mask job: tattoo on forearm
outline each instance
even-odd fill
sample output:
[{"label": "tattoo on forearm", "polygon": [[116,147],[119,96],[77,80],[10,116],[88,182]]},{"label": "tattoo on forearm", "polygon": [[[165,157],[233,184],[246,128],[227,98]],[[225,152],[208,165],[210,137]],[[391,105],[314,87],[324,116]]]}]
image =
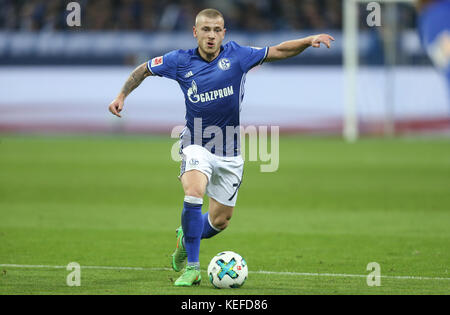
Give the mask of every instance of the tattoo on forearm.
[{"label": "tattoo on forearm", "polygon": [[125,83],[121,91],[125,96],[127,96],[135,89],[139,86],[146,77],[150,75],[149,71],[147,69],[146,64],[142,64],[142,65],[135,69]]}]

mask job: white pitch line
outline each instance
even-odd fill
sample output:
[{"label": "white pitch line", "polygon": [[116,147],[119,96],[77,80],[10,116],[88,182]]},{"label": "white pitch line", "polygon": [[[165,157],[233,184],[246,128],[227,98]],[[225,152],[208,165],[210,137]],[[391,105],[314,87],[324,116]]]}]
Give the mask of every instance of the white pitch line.
[{"label": "white pitch line", "polygon": [[[155,268],[133,267],[125,267],[103,266],[86,266],[80,265],[81,269],[91,269],[114,270],[124,270],[147,271],[169,271],[173,269],[167,268]],[[0,267],[23,268],[33,268],[56,269],[66,269],[67,267],[68,266],[42,265],[28,265],[8,264],[0,264]]]},{"label": "white pitch line", "polygon": [[[332,277],[352,277],[367,278],[368,275],[343,274],[320,273],[308,273],[288,272],[284,272],[262,271],[254,271],[256,272],[249,271],[249,273],[266,274],[284,275],[301,276],[309,276]],[[409,276],[385,276],[381,275],[376,277],[388,279],[392,279],[415,280],[450,280],[450,278],[440,277],[431,277]]]},{"label": "white pitch line", "polygon": [[[320,273],[311,273],[289,272],[285,272],[265,271],[262,270],[258,271],[249,271],[249,273],[257,274],[280,275],[300,276],[309,277],[350,277],[367,278],[368,275],[344,274]],[[81,269],[115,270],[123,270],[146,271],[172,271],[172,268],[158,268],[136,267],[125,267],[103,266],[86,266],[80,265]],[[409,280],[450,280],[450,278],[442,277],[433,277],[411,276],[385,276],[381,275],[380,278],[390,279]],[[42,265],[29,265],[7,264],[0,264],[0,267],[21,268],[33,268],[56,269],[66,269],[68,266]]]}]

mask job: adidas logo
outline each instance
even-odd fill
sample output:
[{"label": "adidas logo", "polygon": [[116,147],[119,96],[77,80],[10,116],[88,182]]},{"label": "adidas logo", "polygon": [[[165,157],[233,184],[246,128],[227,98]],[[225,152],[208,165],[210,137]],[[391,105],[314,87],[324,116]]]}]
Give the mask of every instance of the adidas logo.
[{"label": "adidas logo", "polygon": [[186,73],[184,77],[186,78],[190,78],[192,75],[193,77],[193,75],[192,71],[188,71],[190,72]]}]

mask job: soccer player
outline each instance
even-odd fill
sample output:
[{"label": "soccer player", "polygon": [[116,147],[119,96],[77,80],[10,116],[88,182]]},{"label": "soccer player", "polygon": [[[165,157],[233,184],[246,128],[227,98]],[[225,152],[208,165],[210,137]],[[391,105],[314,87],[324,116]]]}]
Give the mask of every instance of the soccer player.
[{"label": "soccer player", "polygon": [[[175,286],[190,286],[199,284],[201,280],[199,257],[200,243],[201,239],[210,238],[221,232],[227,227],[232,216],[243,174],[243,160],[240,154],[239,116],[241,104],[244,94],[244,85],[246,73],[253,68],[263,63],[281,60],[298,55],[308,47],[320,47],[321,42],[329,48],[333,37],[323,34],[285,42],[276,46],[261,48],[241,46],[232,41],[222,45],[226,32],[223,15],[215,9],[206,9],[198,13],[192,35],[197,39],[198,47],[194,49],[171,51],[163,56],[154,58],[136,68],[126,82],[117,98],[110,104],[109,109],[114,115],[121,117],[125,98],[148,76],[159,76],[177,80],[185,96],[186,114],[186,126],[181,135],[181,145],[180,152],[182,159],[180,178],[185,195],[181,217],[181,226],[177,230],[177,246],[172,258],[172,268],[178,272],[184,268],[184,272],[175,282]],[[209,196],[209,210],[202,215],[202,206],[205,193]]]},{"label": "soccer player", "polygon": [[450,0],[420,0],[418,3],[417,8],[419,12],[419,20],[418,27],[421,40],[430,58],[438,69],[446,76],[448,97],[450,106]]}]

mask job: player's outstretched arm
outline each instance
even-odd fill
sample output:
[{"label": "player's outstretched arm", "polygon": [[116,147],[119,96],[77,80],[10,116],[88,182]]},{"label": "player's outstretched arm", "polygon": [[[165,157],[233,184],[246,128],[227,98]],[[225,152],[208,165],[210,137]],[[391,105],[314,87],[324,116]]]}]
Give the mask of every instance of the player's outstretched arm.
[{"label": "player's outstretched arm", "polygon": [[121,91],[117,97],[110,103],[109,108],[110,112],[116,116],[121,117],[120,113],[123,109],[125,98],[135,89],[140,85],[145,78],[152,75],[147,67],[147,63],[143,63],[134,70],[123,86]]},{"label": "player's outstretched arm", "polygon": [[331,47],[331,41],[335,41],[333,37],[327,34],[319,34],[300,39],[283,42],[276,46],[269,47],[269,51],[267,56],[265,60],[267,62],[271,62],[286,59],[297,55],[304,51],[307,48],[311,46],[319,49],[321,42],[329,48]]}]

